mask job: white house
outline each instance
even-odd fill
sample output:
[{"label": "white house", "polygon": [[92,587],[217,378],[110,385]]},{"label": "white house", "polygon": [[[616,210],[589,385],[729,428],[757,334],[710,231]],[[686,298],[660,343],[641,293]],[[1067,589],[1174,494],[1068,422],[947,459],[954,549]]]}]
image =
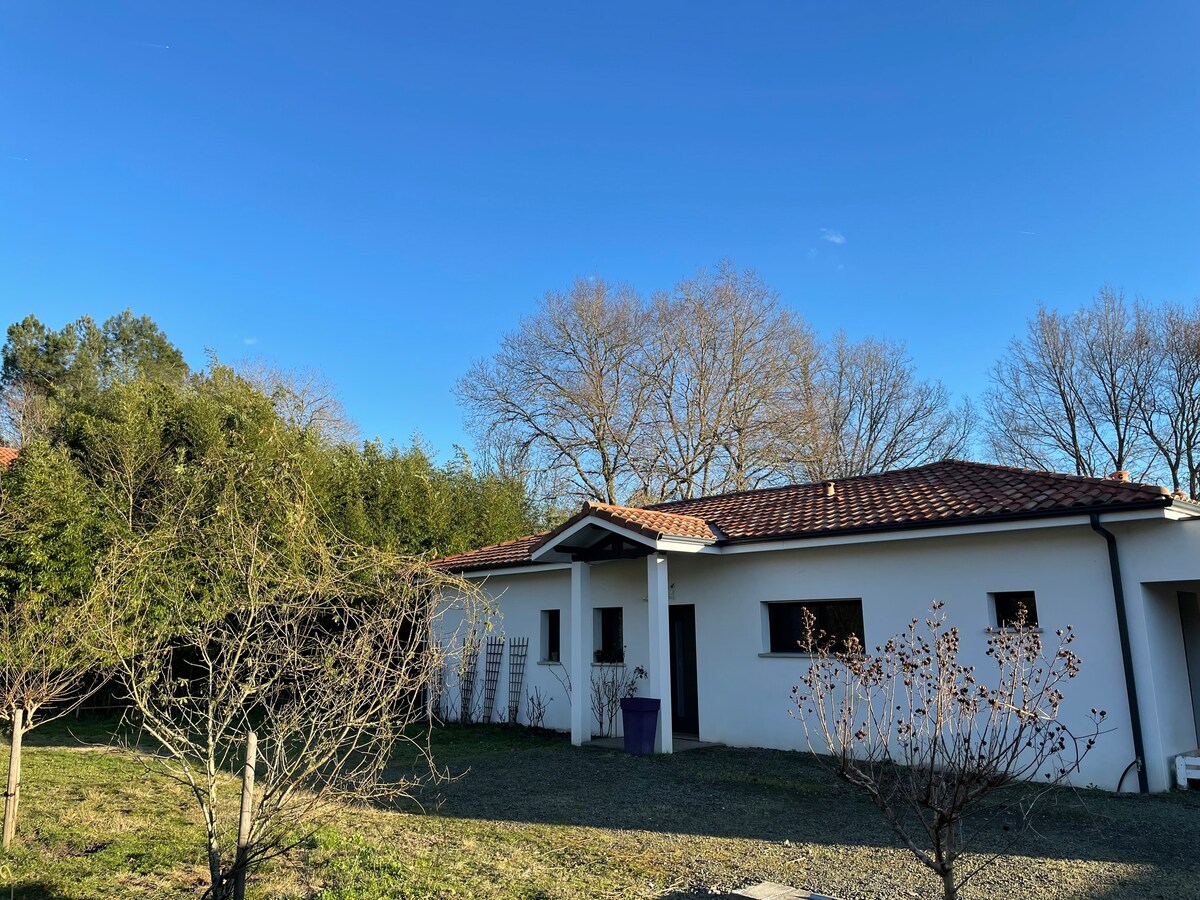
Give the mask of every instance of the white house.
[{"label": "white house", "polygon": [[[797,750],[806,746],[802,727],[789,715],[791,690],[807,662],[795,649],[800,605],[808,607],[828,632],[857,631],[869,647],[899,632],[938,598],[962,633],[967,661],[984,663],[987,627],[1003,626],[1019,602],[1048,630],[1072,624],[1083,670],[1069,688],[1064,719],[1084,724],[1090,707],[1107,710],[1106,732],[1074,781],[1118,789],[1165,790],[1171,785],[1171,757],[1200,746],[1200,507],[1157,486],[1129,483],[1126,474],[1097,479],[960,461],[945,461],[921,467],[835,481],[733,493],[636,509],[590,502],[555,530],[441,560],[439,566],[479,581],[494,601],[500,633],[530,640],[522,690],[552,697],[544,724],[570,732],[576,745],[591,739],[595,726],[589,694],[593,668],[619,660],[649,671],[639,694],[662,700],[656,749],[669,754],[676,735],[733,745]],[[496,696],[507,697],[507,666],[501,668]]]}]

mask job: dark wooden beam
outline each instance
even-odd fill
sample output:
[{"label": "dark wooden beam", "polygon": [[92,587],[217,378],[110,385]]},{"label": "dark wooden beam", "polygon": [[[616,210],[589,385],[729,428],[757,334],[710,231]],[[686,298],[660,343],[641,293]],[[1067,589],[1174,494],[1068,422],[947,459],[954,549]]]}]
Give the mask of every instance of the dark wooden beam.
[{"label": "dark wooden beam", "polygon": [[585,547],[572,545],[560,544],[555,546],[554,551],[572,554],[579,553],[583,553],[591,551],[595,547]]},{"label": "dark wooden beam", "polygon": [[649,547],[642,546],[637,548],[619,549],[596,549],[585,553],[573,554],[572,561],[594,562],[598,561],[624,559],[633,559],[642,558],[655,551]]}]

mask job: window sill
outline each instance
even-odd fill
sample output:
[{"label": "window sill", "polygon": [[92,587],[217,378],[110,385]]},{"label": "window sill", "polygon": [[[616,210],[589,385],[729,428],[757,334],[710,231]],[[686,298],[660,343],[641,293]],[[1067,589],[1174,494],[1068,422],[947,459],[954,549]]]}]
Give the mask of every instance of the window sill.
[{"label": "window sill", "polygon": [[[627,664],[622,662],[618,663],[607,662],[605,663],[594,662],[590,664],[594,668],[614,668],[626,666]],[[561,666],[565,665],[563,661],[559,660],[538,660],[536,665],[547,666]]]},{"label": "window sill", "polygon": [[[1015,628],[1007,627],[992,626],[984,630],[984,633],[999,634],[1016,634],[1020,632]],[[1043,634],[1045,630],[1039,626],[1026,630],[1036,634]]]},{"label": "window sill", "polygon": [[801,652],[761,652],[756,655],[761,658],[781,658],[804,659],[812,658],[813,654]]}]

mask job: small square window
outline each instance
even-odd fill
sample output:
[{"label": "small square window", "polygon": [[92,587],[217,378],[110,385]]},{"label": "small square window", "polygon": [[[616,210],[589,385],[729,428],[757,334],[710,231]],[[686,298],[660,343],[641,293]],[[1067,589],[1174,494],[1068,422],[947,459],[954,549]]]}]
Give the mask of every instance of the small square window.
[{"label": "small square window", "polygon": [[624,663],[623,610],[620,606],[609,608],[595,608],[594,613],[594,637],[594,661],[598,663]]},{"label": "small square window", "polygon": [[560,631],[561,613],[559,609],[550,609],[541,611],[541,660],[545,662],[559,662],[561,653],[560,644]]},{"label": "small square window", "polygon": [[840,600],[777,602],[766,603],[769,635],[769,652],[774,653],[801,653],[805,627],[804,609],[810,611],[814,617],[814,633],[822,645],[832,650],[843,650],[849,638],[856,637],[860,645],[865,642],[861,599]]},{"label": "small square window", "polygon": [[1035,593],[1031,591],[1009,591],[992,593],[995,616],[995,625],[1000,628],[1016,628],[1021,618],[1022,609],[1024,613],[1024,622],[1027,627],[1038,627],[1038,620]]}]

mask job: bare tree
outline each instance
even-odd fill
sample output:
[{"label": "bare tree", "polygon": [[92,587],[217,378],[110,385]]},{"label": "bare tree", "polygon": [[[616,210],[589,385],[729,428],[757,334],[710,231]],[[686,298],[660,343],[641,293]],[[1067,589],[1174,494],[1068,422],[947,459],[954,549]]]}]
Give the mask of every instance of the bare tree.
[{"label": "bare tree", "polygon": [[1200,302],[1189,308],[1178,305],[1167,305],[1151,314],[1149,356],[1157,362],[1148,383],[1133,396],[1145,435],[1155,448],[1175,490],[1193,497],[1200,496]]},{"label": "bare tree", "polygon": [[920,379],[902,344],[871,340],[853,344],[840,335],[823,348],[808,327],[756,274],[723,262],[644,304],[631,290],[580,280],[568,295],[548,294],[538,312],[505,339],[494,358],[477,364],[457,385],[469,425],[484,446],[521,466],[542,490],[549,509],[566,498],[598,498],[611,503],[643,503],[755,488],[807,478],[843,477],[932,461],[961,451],[971,439],[975,418],[969,403],[955,407],[943,385]]},{"label": "bare tree", "polygon": [[81,603],[45,603],[23,591],[19,595],[5,597],[3,614],[0,618],[0,720],[8,723],[10,740],[8,779],[3,821],[3,848],[11,847],[15,832],[20,794],[22,746],[25,735],[35,728],[72,713],[104,684],[111,669],[107,658],[96,650],[91,636],[97,623]]},{"label": "bare tree", "polygon": [[921,380],[902,343],[869,339],[853,344],[840,332],[825,350],[815,388],[816,424],[798,461],[803,473],[810,479],[842,478],[935,461],[960,453],[969,445],[976,419],[969,402],[955,408],[948,392],[940,383]]},{"label": "bare tree", "polygon": [[[1080,670],[1070,627],[1057,632],[1057,644],[1045,650],[1039,630],[1026,625],[1023,613],[1014,628],[988,631],[988,673],[961,662],[959,629],[947,625],[943,602],[935,602],[928,620],[913,619],[908,629],[869,654],[854,636],[838,648],[814,628],[815,618],[807,611],[803,648],[812,661],[792,696],[811,749],[842,779],[866,793],[908,850],[941,880],[945,900],[955,900],[961,887],[1002,852],[974,854],[980,838],[997,816],[1015,817],[1019,826],[1027,823],[1034,805],[1046,790],[1076,771],[1098,736],[1105,711],[1092,710],[1089,731],[1078,737],[1060,720],[1065,686]],[[965,853],[981,856],[965,874],[959,864]],[[1010,828],[1011,841],[1021,832]]]},{"label": "bare tree", "polygon": [[[148,768],[184,785],[196,800],[205,824],[211,898],[242,897],[247,872],[292,849],[336,801],[396,799],[434,775],[431,760],[428,772],[385,771],[398,743],[428,759],[428,745],[414,725],[426,717],[424,692],[438,681],[453,628],[441,620],[452,604],[467,622],[478,594],[469,585],[413,561],[349,543],[326,528],[298,464],[286,454],[266,478],[247,478],[236,454],[225,460],[209,460],[194,486],[152,528],[119,543],[99,571],[90,604],[104,616],[96,638],[116,656],[138,723],[157,749],[143,758]],[[223,797],[239,790],[231,774],[244,767],[242,810],[235,821]],[[430,640],[435,626],[444,640]]]},{"label": "bare tree", "polygon": [[1090,305],[1069,316],[1041,307],[1028,325],[1025,337],[1011,342],[1008,354],[992,371],[992,385],[985,398],[989,441],[994,455],[1003,462],[1049,470],[1066,470],[1093,477],[1103,477],[1115,470],[1131,470],[1138,481],[1154,466],[1149,444],[1143,432],[1140,399],[1153,383],[1155,359],[1147,316],[1137,304],[1131,309],[1122,294],[1105,285]]},{"label": "bare tree", "polygon": [[1082,413],[1103,461],[1111,465],[1111,470],[1130,470],[1141,479],[1148,474],[1154,462],[1151,449],[1145,440],[1138,408],[1139,398],[1152,389],[1156,361],[1149,317],[1140,301],[1129,306],[1123,294],[1105,285],[1090,305],[1076,313],[1075,335],[1080,342]]},{"label": "bare tree", "polygon": [[1025,339],[1014,338],[1010,343],[1007,357],[996,364],[991,375],[992,386],[984,397],[988,418],[988,440],[993,453],[1001,462],[1047,470],[1064,469],[1089,476],[1095,472],[1094,439],[1087,427],[1083,397],[1079,387],[1077,349],[1068,317],[1043,306],[1028,324]]},{"label": "bare tree", "polygon": [[657,296],[653,311],[655,327],[644,365],[651,394],[650,411],[639,452],[645,499],[682,498],[757,487],[781,479],[798,445],[811,428],[812,370],[817,354],[814,336],[804,321],[781,306],[778,298],[753,271],[740,272],[726,261],[711,271],[681,282],[672,295]]},{"label": "bare tree", "polygon": [[48,390],[29,380],[0,381],[0,446],[20,447],[35,440],[47,438],[58,414]]},{"label": "bare tree", "polygon": [[499,432],[516,440],[518,452],[526,452],[536,468],[554,477],[561,493],[619,503],[630,490],[634,468],[633,449],[646,414],[648,391],[641,365],[649,322],[644,306],[632,289],[597,279],[579,279],[568,293],[548,292],[534,315],[523,320],[518,330],[505,336],[494,358],[477,363],[457,384],[457,394],[466,409],[469,426],[482,437]]},{"label": "bare tree", "polygon": [[235,366],[236,373],[270,399],[278,413],[285,423],[307,433],[313,434],[330,443],[340,443],[354,440],[359,434],[358,428],[348,415],[332,384],[319,371],[308,369],[284,369],[264,359],[249,359]]}]

